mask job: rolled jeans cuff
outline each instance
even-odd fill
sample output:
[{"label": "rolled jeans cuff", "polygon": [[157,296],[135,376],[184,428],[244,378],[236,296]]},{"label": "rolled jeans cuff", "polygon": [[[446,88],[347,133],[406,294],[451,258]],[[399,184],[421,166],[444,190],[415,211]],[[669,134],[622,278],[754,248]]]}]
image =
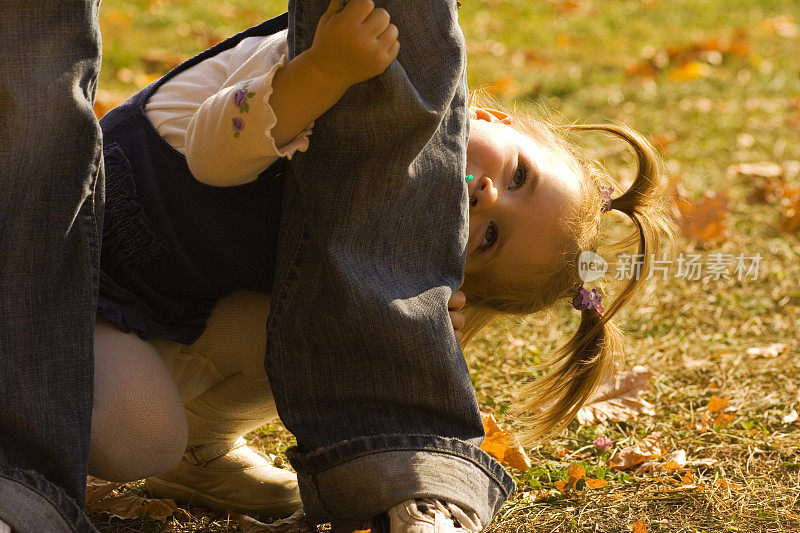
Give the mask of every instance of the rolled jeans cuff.
[{"label": "rolled jeans cuff", "polygon": [[433,497],[453,503],[467,510],[475,511],[483,524],[487,525],[514,490],[514,482],[502,466],[482,450],[461,440],[430,435],[380,435],[341,442],[305,454],[296,446],[289,449],[287,455],[298,476],[298,481],[306,515],[315,523],[366,520],[382,513],[395,505],[412,498]]},{"label": "rolled jeans cuff", "polygon": [[59,487],[36,472],[9,467],[0,464],[0,517],[11,529],[13,533],[98,533],[88,519],[83,509]]}]

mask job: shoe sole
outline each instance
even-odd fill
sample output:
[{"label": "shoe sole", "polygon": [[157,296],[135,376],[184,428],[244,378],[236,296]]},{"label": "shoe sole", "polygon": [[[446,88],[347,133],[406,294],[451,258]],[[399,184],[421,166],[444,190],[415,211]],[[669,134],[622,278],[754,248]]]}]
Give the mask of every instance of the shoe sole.
[{"label": "shoe sole", "polygon": [[173,499],[178,503],[189,505],[202,505],[220,512],[227,512],[232,511],[244,514],[252,514],[265,515],[275,518],[282,518],[288,516],[301,507],[302,503],[300,499],[275,502],[267,505],[247,506],[240,503],[215,497],[190,487],[162,480],[150,478],[145,481],[145,488],[156,497]]}]

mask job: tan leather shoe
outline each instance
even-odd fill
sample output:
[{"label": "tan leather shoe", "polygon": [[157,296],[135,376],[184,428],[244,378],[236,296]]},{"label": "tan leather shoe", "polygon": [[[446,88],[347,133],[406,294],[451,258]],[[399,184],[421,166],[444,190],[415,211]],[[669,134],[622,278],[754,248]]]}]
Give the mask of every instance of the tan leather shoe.
[{"label": "tan leather shoe", "polygon": [[162,474],[146,479],[146,489],[156,497],[173,499],[177,502],[190,505],[203,505],[221,512],[233,511],[246,514],[279,517],[288,516],[302,506],[295,473],[273,466],[265,456],[246,444],[244,438],[238,438],[234,444],[213,443],[189,448],[177,466]]}]

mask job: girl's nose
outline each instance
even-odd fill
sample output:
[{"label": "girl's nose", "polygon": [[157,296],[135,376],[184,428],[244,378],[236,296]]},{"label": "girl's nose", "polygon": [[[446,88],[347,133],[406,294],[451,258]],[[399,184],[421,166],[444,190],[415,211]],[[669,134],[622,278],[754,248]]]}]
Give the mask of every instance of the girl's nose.
[{"label": "girl's nose", "polygon": [[493,204],[497,200],[498,192],[494,186],[490,177],[483,177],[478,184],[472,204],[474,208],[482,208]]}]

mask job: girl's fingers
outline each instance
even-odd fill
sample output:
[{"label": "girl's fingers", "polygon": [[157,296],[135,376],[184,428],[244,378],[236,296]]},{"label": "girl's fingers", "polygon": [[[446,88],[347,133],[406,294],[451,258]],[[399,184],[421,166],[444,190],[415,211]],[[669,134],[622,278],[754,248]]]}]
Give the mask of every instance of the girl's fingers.
[{"label": "girl's fingers", "polygon": [[376,37],[380,35],[387,29],[390,24],[390,17],[388,12],[382,8],[375,8],[369,15],[364,22],[364,28],[368,33],[370,35]]},{"label": "girl's fingers", "polygon": [[456,291],[452,293],[452,294],[448,302],[448,309],[453,310],[457,310],[463,308],[466,303],[466,297],[464,291]]},{"label": "girl's fingers", "polygon": [[464,327],[465,323],[465,318],[464,314],[458,311],[450,311],[449,313],[451,321],[455,330],[460,330]]},{"label": "girl's fingers", "polygon": [[391,48],[397,40],[399,34],[399,30],[397,28],[394,24],[389,24],[386,28],[377,38],[378,42],[382,43],[385,48],[390,52]]},{"label": "girl's fingers", "polygon": [[360,23],[364,23],[368,16],[373,12],[374,4],[373,0],[349,0],[342,10],[342,13]]},{"label": "girl's fingers", "polygon": [[331,0],[328,8],[325,12],[320,19],[319,24],[325,23],[339,11],[340,5],[340,0]]},{"label": "girl's fingers", "polygon": [[459,330],[454,330],[455,336],[458,342],[461,343],[463,338],[463,333]]},{"label": "girl's fingers", "polygon": [[391,56],[393,60],[397,57],[398,53],[399,53],[400,43],[399,41],[394,41],[394,42],[390,48],[387,52],[387,55]]}]

